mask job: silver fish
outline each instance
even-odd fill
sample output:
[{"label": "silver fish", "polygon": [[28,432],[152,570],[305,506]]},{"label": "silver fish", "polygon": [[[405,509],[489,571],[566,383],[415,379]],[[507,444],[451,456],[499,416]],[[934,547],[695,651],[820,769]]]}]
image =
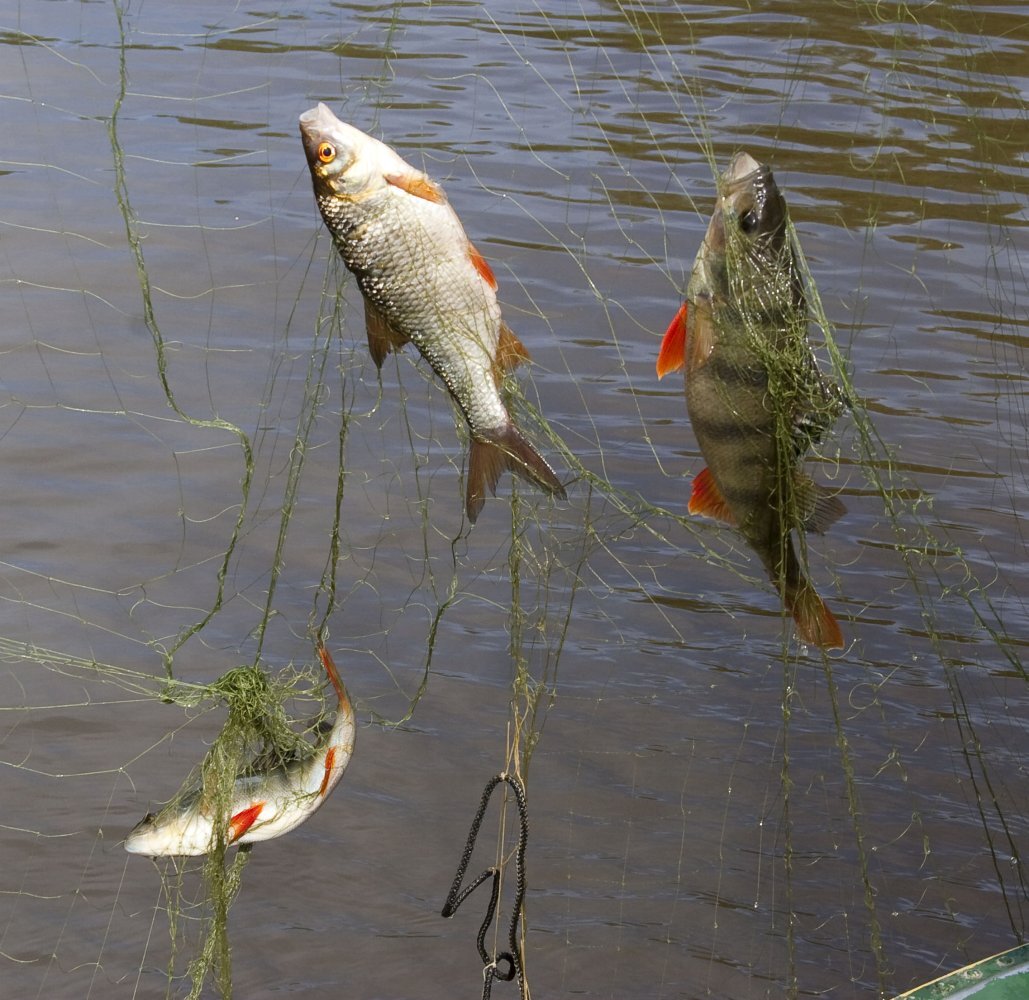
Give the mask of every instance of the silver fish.
[{"label": "silver fish", "polygon": [[[335,719],[311,755],[255,773],[246,773],[236,778],[228,811],[228,824],[224,832],[225,843],[244,845],[279,837],[301,824],[319,808],[342,777],[353,753],[356,732],[354,711],[330,654],[319,644],[319,656],[337,695],[338,705]],[[194,856],[208,853],[215,846],[218,811],[205,796],[202,788],[197,788],[157,814],[148,813],[127,836],[124,843],[126,852],[150,856]]]},{"label": "silver fish", "polygon": [[492,270],[470,241],[441,188],[382,142],[339,120],[323,103],[300,116],[300,130],[319,209],[347,268],[354,274],[365,301],[366,329],[371,356],[379,367],[388,353],[412,342],[447,387],[467,421],[471,436],[465,505],[469,519],[474,523],[483,506],[487,487],[494,494],[500,474],[506,469],[522,474],[545,491],[563,498],[566,494],[553,470],[514,424],[500,392],[506,373],[530,355],[502,319]]}]

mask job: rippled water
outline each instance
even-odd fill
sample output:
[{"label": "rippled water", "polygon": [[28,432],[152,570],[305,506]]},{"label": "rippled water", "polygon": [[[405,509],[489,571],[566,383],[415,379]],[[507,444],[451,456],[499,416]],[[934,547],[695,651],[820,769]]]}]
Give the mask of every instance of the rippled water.
[{"label": "rippled water", "polygon": [[[50,654],[204,683],[257,656],[268,669],[312,661],[311,630],[323,624],[363,721],[353,766],[325,808],[294,834],[255,849],[229,919],[235,996],[477,996],[482,981],[473,938],[486,902],[474,895],[452,921],[438,917],[483,785],[504,763],[512,721],[537,742],[526,771],[531,819],[525,960],[535,995],[744,997],[891,994],[1024,939],[1029,898],[1021,865],[1027,839],[1026,708],[1026,371],[1026,38],[1019,4],[574,3],[313,3],[267,8],[191,3],[22,3],[3,8],[0,91],[6,130],[0,162],[0,460],[3,464],[0,653],[0,994],[7,996],[186,996],[188,981],[168,982],[175,871],[123,853],[120,838],[150,806],[170,797],[221,726],[223,711],[183,710],[124,679]],[[713,203],[714,175],[740,147],[774,166],[860,406],[842,419],[817,473],[841,484],[849,514],[811,546],[812,571],[851,643],[828,661],[788,644],[777,599],[735,535],[684,513],[691,478],[702,467],[677,378],[654,378],[658,339],[678,305]],[[438,178],[500,280],[505,316],[533,353],[521,387],[587,472],[556,505],[505,479],[473,530],[461,521],[461,446],[446,397],[407,351],[375,377],[352,288],[334,321],[333,292],[343,280],[314,206],[295,119],[319,99]],[[180,902],[179,978],[196,952],[199,910]],[[496,855],[496,815],[490,813],[474,863]],[[186,901],[202,899],[195,865],[180,883]]]}]

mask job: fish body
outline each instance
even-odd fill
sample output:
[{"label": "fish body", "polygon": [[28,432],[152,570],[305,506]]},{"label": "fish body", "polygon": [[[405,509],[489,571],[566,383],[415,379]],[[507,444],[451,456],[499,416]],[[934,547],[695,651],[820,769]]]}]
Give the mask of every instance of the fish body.
[{"label": "fish body", "polygon": [[473,523],[482,509],[487,488],[494,493],[500,474],[507,469],[523,474],[545,491],[564,498],[564,490],[552,469],[514,424],[499,391],[507,372],[530,355],[502,320],[493,272],[470,241],[441,188],[382,142],[339,120],[323,103],[300,116],[300,129],[319,209],[346,267],[354,274],[365,301],[366,330],[372,358],[380,368],[387,354],[412,342],[447,387],[467,422],[471,437],[465,509]]},{"label": "fish body", "polygon": [[[312,754],[262,771],[240,775],[234,783],[224,838],[226,844],[249,844],[279,837],[301,824],[319,808],[342,777],[353,753],[356,732],[354,711],[330,654],[322,645],[317,650],[339,700],[333,725],[326,728]],[[131,853],[153,856],[194,856],[208,853],[216,844],[215,824],[224,813],[205,802],[203,790],[198,788],[158,814],[149,814],[130,832],[125,841],[125,849]]]},{"label": "fish body", "polygon": [[718,201],[691,274],[685,302],[666,333],[658,361],[658,376],[684,366],[688,414],[707,467],[695,479],[688,510],[735,525],[760,559],[804,640],[824,648],[843,648],[840,627],[803,572],[791,534],[796,527],[822,532],[845,511],[840,500],[799,471],[800,459],[830,428],[841,408],[841,394],[821,376],[807,339],[808,309],[788,225],[787,206],[770,170],[747,154],[739,152],[721,178]]}]

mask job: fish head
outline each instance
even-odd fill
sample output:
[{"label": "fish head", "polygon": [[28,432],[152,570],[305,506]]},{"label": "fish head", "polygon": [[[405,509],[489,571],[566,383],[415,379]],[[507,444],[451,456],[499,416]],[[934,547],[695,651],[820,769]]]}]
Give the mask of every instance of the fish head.
[{"label": "fish head", "polygon": [[358,200],[386,187],[386,177],[403,161],[389,147],[351,125],[338,119],[323,102],[305,112],[299,117],[299,127],[307,159],[312,176],[316,195],[341,197],[348,200]]},{"label": "fish head", "polygon": [[768,166],[760,163],[746,152],[738,152],[721,178],[719,201],[728,238],[780,249],[785,241],[787,214],[785,201]]},{"label": "fish head", "polygon": [[125,839],[124,843],[126,851],[130,853],[157,856],[165,853],[162,849],[168,824],[160,821],[159,814],[148,812],[143,818],[130,832]]},{"label": "fish head", "polygon": [[213,827],[209,819],[205,821],[199,812],[196,801],[191,795],[177,807],[173,805],[162,809],[159,813],[148,812],[126,837],[124,843],[125,850],[129,853],[154,857],[165,856],[194,855],[205,853],[209,849]]},{"label": "fish head", "polygon": [[742,311],[757,319],[803,305],[802,284],[796,266],[793,245],[789,234],[787,205],[770,168],[745,152],[738,152],[720,179],[718,204],[708,234],[712,250],[725,261],[726,294]]}]

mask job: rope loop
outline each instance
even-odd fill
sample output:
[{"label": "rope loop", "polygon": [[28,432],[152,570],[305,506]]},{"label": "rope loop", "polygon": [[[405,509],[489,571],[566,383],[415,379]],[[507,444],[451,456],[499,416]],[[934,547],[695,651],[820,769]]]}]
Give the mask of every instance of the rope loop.
[{"label": "rope loop", "polygon": [[[456,875],[441,912],[444,918],[451,918],[468,896],[487,880],[491,880],[491,893],[485,916],[477,934],[476,943],[483,966],[483,1000],[489,1000],[494,978],[506,982],[517,980],[520,995],[524,1000],[526,994],[521,955],[518,939],[518,927],[523,909],[525,890],[525,855],[528,836],[528,819],[524,785],[518,777],[503,772],[490,779],[485,788],[470,830]],[[499,899],[503,863],[499,862],[483,871],[466,887],[462,886],[482,822],[494,790],[499,784],[506,784],[513,792],[518,807],[520,826],[515,854],[516,890],[508,932],[508,950],[490,955],[486,948],[485,939],[490,925],[494,919]]]}]

